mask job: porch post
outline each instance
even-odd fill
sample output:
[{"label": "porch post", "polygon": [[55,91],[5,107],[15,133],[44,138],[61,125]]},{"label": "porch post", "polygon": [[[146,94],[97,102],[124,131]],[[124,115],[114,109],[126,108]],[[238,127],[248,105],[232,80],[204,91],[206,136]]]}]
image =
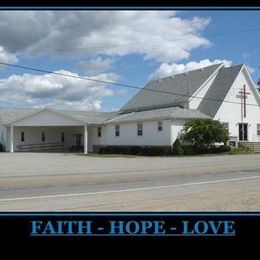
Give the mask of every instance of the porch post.
[{"label": "porch post", "polygon": [[14,152],[13,145],[13,127],[11,124],[10,129],[10,152],[13,153]]},{"label": "porch post", "polygon": [[84,125],[84,154],[88,154],[88,129],[87,125]]}]

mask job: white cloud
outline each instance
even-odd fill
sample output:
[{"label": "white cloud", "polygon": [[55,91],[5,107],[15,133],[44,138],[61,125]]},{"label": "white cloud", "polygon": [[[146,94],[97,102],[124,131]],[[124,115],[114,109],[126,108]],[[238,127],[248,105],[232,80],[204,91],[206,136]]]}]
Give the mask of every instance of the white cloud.
[{"label": "white cloud", "polygon": [[110,69],[114,61],[115,60],[111,58],[103,59],[100,57],[96,57],[98,58],[93,58],[89,60],[85,61],[81,61],[77,64],[79,68],[84,74],[91,75],[96,75],[96,74],[104,72]]},{"label": "white cloud", "polygon": [[[10,53],[8,53],[1,45],[0,47],[0,62],[7,63],[16,64],[18,62],[18,58],[14,55]],[[0,68],[2,68],[5,66],[1,65],[0,64]]]},{"label": "white cloud", "polygon": [[[101,110],[102,98],[113,96],[114,92],[104,84],[91,81],[68,77],[59,76],[54,74],[35,75],[29,74],[24,74],[22,75],[14,75],[2,80],[0,86],[1,92],[0,101],[8,102],[13,105],[20,106],[29,105],[33,107],[39,107],[50,106],[58,108],[80,110]],[[97,80],[113,82],[117,82],[119,78],[118,74],[108,73],[104,73],[90,78]],[[68,74],[72,76],[78,76],[78,74],[67,71],[61,70],[55,72],[59,73]]]},{"label": "white cloud", "polygon": [[218,60],[210,61],[209,59],[205,59],[198,62],[193,61],[186,64],[182,64],[172,63],[173,64],[163,63],[161,64],[158,69],[148,77],[149,80],[161,78],[173,75],[182,73],[188,71],[193,70],[220,63],[224,63],[225,66],[228,67],[232,64],[232,61],[226,60]]},{"label": "white cloud", "polygon": [[1,30],[0,45],[11,53],[22,52],[26,51],[30,56],[39,55],[46,52],[57,55],[67,55],[90,56],[95,57],[101,54],[112,56],[117,55],[125,55],[134,53],[143,55],[144,59],[152,59],[162,62],[175,62],[189,57],[191,51],[195,48],[206,46],[210,44],[208,40],[201,36],[201,32],[205,29],[210,22],[210,19],[201,17],[187,18],[182,18],[173,11],[83,11],[79,12],[73,11],[47,12],[19,11],[11,12],[13,11],[1,12],[0,32]]},{"label": "white cloud", "polygon": [[246,65],[247,68],[250,73],[253,74],[255,72],[255,68],[252,67],[248,65]]}]

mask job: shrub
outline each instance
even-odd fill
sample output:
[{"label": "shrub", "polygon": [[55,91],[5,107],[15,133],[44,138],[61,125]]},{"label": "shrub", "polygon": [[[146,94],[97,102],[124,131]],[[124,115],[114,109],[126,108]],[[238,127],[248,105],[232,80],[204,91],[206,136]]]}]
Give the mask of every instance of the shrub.
[{"label": "shrub", "polygon": [[1,142],[0,144],[0,152],[5,152],[5,148],[3,144]]},{"label": "shrub", "polygon": [[219,153],[230,152],[231,151],[231,147],[230,146],[222,145],[224,146],[216,147],[212,148],[212,152],[215,153]]},{"label": "shrub", "polygon": [[248,147],[244,146],[238,146],[240,147],[236,147],[232,149],[231,149],[230,153],[232,154],[241,153],[248,153],[253,151]]},{"label": "shrub", "polygon": [[189,145],[186,145],[182,146],[182,147],[184,154],[185,155],[195,155],[199,152],[195,149],[195,146]]},{"label": "shrub", "polygon": [[173,154],[176,155],[183,155],[184,153],[184,151],[181,144],[180,140],[177,138],[173,144],[172,151]]}]

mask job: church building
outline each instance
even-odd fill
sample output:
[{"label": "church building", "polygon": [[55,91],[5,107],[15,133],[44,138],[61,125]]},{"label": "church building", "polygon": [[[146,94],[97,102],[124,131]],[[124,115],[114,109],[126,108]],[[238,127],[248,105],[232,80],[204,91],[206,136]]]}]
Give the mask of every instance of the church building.
[{"label": "church building", "polygon": [[243,64],[225,68],[223,64],[217,64],[199,69],[151,81],[117,112],[66,111],[50,108],[38,109],[0,108],[0,141],[9,152],[22,151],[50,150],[60,146],[73,147],[81,147],[84,153],[95,151],[104,146],[128,146],[132,145],[145,146],[171,146],[187,121],[196,118],[212,118],[221,121],[229,131],[229,139],[230,145],[236,145],[240,142],[255,143],[260,141],[260,97],[248,70]]}]

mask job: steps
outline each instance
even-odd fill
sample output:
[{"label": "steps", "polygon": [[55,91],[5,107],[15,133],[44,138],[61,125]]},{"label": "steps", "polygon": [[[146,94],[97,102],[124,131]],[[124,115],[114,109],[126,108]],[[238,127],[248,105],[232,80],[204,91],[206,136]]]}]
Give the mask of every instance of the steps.
[{"label": "steps", "polygon": [[239,142],[239,145],[246,147],[248,147],[254,152],[259,152],[260,154],[260,142]]}]

